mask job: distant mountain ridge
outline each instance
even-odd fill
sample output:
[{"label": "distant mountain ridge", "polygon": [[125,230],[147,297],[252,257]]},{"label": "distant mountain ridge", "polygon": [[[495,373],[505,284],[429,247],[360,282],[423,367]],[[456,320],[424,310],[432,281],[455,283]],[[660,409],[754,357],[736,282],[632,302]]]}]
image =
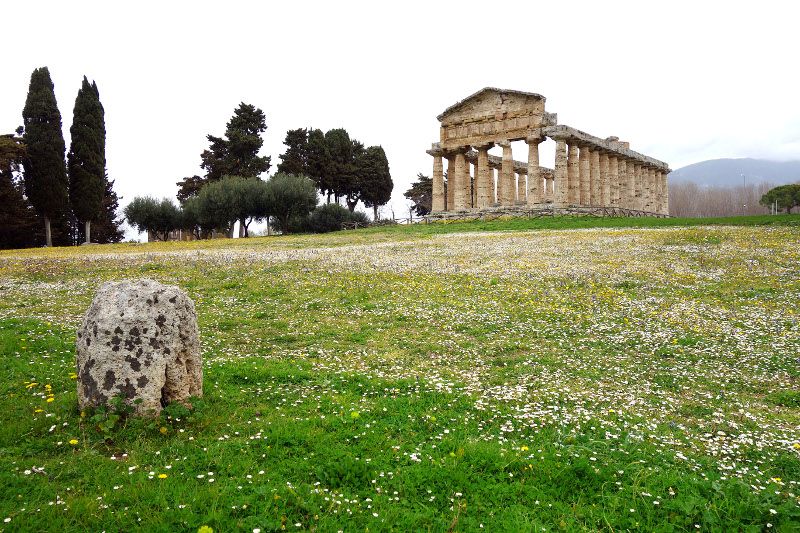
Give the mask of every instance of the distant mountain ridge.
[{"label": "distant mountain ridge", "polygon": [[669,174],[669,182],[673,184],[692,182],[702,186],[725,187],[740,186],[744,183],[751,185],[761,183],[767,183],[778,185],[800,182],[800,161],[776,161],[748,158],[732,159],[728,158],[708,160],[692,164],[675,170]]}]

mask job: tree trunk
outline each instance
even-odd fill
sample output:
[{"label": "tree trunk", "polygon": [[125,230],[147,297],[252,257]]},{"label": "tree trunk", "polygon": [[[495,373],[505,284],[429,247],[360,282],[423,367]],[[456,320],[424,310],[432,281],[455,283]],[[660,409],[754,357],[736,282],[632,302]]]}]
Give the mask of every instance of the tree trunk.
[{"label": "tree trunk", "polygon": [[86,220],[85,225],[85,241],[86,245],[91,243],[90,236],[90,232],[91,222]]},{"label": "tree trunk", "polygon": [[52,247],[52,238],[50,218],[46,216],[44,218],[45,229],[46,245],[48,247]]},{"label": "tree trunk", "polygon": [[348,208],[350,212],[354,212],[356,206],[358,202],[358,200],[352,201],[348,198],[346,198],[346,203]]},{"label": "tree trunk", "polygon": [[270,217],[267,217],[267,236],[270,236],[271,234],[271,230]]},{"label": "tree trunk", "polygon": [[378,221],[378,207],[377,205],[373,205],[373,210],[374,216],[373,221]]},{"label": "tree trunk", "polygon": [[331,202],[331,193],[332,192],[328,191],[327,196],[327,204],[330,204]]},{"label": "tree trunk", "polygon": [[243,218],[239,220],[240,227],[239,225],[239,238],[242,238],[247,236],[247,229],[244,222],[244,218]]}]

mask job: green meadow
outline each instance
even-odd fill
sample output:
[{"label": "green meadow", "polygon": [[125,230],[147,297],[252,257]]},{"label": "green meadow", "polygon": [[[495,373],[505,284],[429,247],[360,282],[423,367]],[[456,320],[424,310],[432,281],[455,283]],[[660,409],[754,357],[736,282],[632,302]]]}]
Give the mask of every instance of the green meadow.
[{"label": "green meadow", "polygon": [[[0,529],[7,531],[515,531],[799,531],[800,520],[800,215],[723,219],[519,219],[381,227],[327,234],[174,243],[126,244],[0,252]],[[179,286],[196,302],[204,361],[204,396],[189,410],[173,404],[156,420],[126,417],[124,406],[84,413],[76,408],[75,332],[99,285],[105,281],[144,277]]]}]

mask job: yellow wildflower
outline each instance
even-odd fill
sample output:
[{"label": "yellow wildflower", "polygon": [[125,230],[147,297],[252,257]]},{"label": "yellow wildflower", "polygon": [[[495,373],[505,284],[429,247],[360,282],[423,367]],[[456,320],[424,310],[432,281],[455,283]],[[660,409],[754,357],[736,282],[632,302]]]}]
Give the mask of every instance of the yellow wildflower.
[{"label": "yellow wildflower", "polygon": [[69,444],[73,445],[77,445],[79,441],[76,439],[71,439],[70,441],[69,439]]},{"label": "yellow wildflower", "polygon": [[48,397],[45,401],[49,403],[54,401],[54,397]]},{"label": "yellow wildflower", "polygon": [[206,525],[202,525],[204,526],[199,527],[197,531],[199,533],[213,533],[213,528],[210,527]]},{"label": "yellow wildflower", "polygon": [[159,480],[160,479],[166,479],[168,477],[166,473],[162,473],[158,475]]},{"label": "yellow wildflower", "polygon": [[165,434],[169,431],[168,430],[167,428],[162,426],[159,431],[161,432],[159,433]]}]

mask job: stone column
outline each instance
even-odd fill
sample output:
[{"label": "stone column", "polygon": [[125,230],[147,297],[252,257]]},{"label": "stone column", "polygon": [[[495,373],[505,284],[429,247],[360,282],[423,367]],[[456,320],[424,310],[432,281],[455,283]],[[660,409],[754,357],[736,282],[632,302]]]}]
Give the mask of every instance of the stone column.
[{"label": "stone column", "polygon": [[609,165],[609,156],[606,152],[600,154],[599,159],[600,187],[600,206],[610,206],[610,188]]},{"label": "stone column", "polygon": [[651,169],[650,174],[651,204],[651,212],[658,212],[658,203],[659,191],[657,177],[657,173],[656,169]]},{"label": "stone column", "polygon": [[644,181],[645,187],[645,210],[649,212],[654,212],[654,193],[655,195],[654,186],[654,171],[652,168],[648,167],[645,172],[645,177]]},{"label": "stone column", "polygon": [[455,154],[455,177],[453,185],[454,185],[454,208],[450,210],[464,210],[467,205],[467,200],[465,184],[468,179],[468,169],[464,151],[462,150]]},{"label": "stone column", "polygon": [[600,168],[600,153],[596,150],[592,150],[590,153],[590,205],[594,206],[601,205]]},{"label": "stone column", "polygon": [[633,196],[632,209],[637,210],[641,210],[641,167],[640,163],[636,162],[633,165],[633,178],[632,182],[633,192]]},{"label": "stone column", "polygon": [[488,150],[492,145],[484,145],[476,147],[478,151],[477,168],[477,192],[476,207],[482,209],[494,203],[493,194],[493,170],[489,167]]},{"label": "stone column", "polygon": [[618,158],[614,155],[609,155],[609,169],[610,199],[610,206],[615,207],[619,207],[619,163]]},{"label": "stone column", "polygon": [[447,163],[447,174],[446,209],[448,211],[454,211],[455,185],[456,176],[455,165],[455,154],[453,153],[446,154]]},{"label": "stone column", "polygon": [[477,164],[468,163],[469,177],[469,197],[468,206],[473,208],[477,206]]},{"label": "stone column", "polygon": [[539,165],[539,144],[545,139],[542,137],[530,137],[526,139],[528,146],[528,157],[527,174],[528,178],[527,185],[527,204],[530,206],[543,202],[545,197],[544,191],[542,191],[542,177]]},{"label": "stone column", "polygon": [[503,206],[513,206],[515,194],[514,187],[514,174],[512,150],[510,142],[506,141],[499,143],[503,149],[502,162],[498,184],[498,202]]},{"label": "stone column", "polygon": [[669,194],[668,177],[668,173],[661,171],[662,187],[662,201],[661,205],[663,214],[669,215]]},{"label": "stone column", "polygon": [[568,163],[566,142],[566,138],[555,138],[556,142],[554,180],[553,203],[558,207],[565,207],[568,203],[569,198],[568,191],[569,180],[567,167]]},{"label": "stone column", "polygon": [[649,211],[648,207],[649,205],[649,188],[648,173],[648,169],[644,164],[641,169],[640,178],[641,195],[640,202],[640,209],[643,211]]},{"label": "stone column", "polygon": [[517,203],[526,204],[527,202],[528,176],[526,172],[518,172],[517,191]]},{"label": "stone column", "polygon": [[490,205],[497,205],[497,175],[496,168],[490,164],[490,180],[489,201]]},{"label": "stone column", "polygon": [[432,194],[432,212],[440,212],[445,210],[444,180],[443,175],[443,164],[441,151],[433,153],[433,171]]},{"label": "stone column", "polygon": [[590,188],[591,184],[590,175],[590,153],[588,147],[584,145],[580,147],[579,158],[579,193],[580,198],[578,203],[582,206],[590,206]]},{"label": "stone column", "polygon": [[621,207],[627,208],[629,203],[628,195],[627,172],[627,160],[623,158],[619,158],[618,161],[619,189],[618,202],[618,206]]},{"label": "stone column", "polygon": [[659,170],[655,170],[655,181],[657,193],[657,197],[655,207],[656,213],[663,213],[663,199],[664,195],[663,186],[662,175],[663,173]]},{"label": "stone column", "polygon": [[574,143],[570,143],[568,146],[568,158],[567,162],[568,176],[568,203],[575,205],[580,202],[579,171],[579,160],[578,145]]}]

